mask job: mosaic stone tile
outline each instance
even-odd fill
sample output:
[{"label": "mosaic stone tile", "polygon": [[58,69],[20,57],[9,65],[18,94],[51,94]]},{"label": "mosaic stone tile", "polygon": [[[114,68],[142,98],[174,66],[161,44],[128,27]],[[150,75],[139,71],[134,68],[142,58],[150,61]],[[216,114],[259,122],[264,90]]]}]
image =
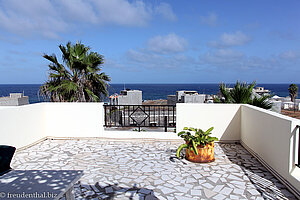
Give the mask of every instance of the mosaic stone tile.
[{"label": "mosaic stone tile", "polygon": [[285,187],[250,154],[240,144],[229,144],[215,143],[215,162],[203,164],[192,163],[183,159],[181,160],[175,157],[176,149],[182,142],[172,141],[108,140],[96,139],[52,140],[46,140],[31,147],[17,152],[13,158],[12,165],[13,169],[38,169],[42,170],[61,169],[67,169],[84,170],[84,175],[74,187],[74,191],[76,199],[157,199],[167,200],[186,199],[291,199],[297,199]]}]

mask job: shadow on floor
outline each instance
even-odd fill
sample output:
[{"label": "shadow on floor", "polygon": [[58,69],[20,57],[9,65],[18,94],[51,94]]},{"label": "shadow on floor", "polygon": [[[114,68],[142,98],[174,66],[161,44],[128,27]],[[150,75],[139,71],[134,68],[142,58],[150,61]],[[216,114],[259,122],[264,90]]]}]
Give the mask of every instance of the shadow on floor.
[{"label": "shadow on floor", "polygon": [[76,200],[81,198],[86,199],[103,199],[107,200],[120,199],[125,199],[132,200],[130,199],[149,200],[158,200],[158,198],[154,195],[154,191],[150,189],[137,187],[135,183],[132,187],[123,187],[117,184],[111,185],[104,184],[104,185],[99,184],[98,182],[94,185],[90,185],[80,184],[80,182],[74,186]]},{"label": "shadow on floor", "polygon": [[239,165],[241,169],[255,187],[257,191],[261,194],[264,199],[298,199],[290,192],[289,192],[285,186],[279,182],[279,180],[270,173],[260,162],[245,149],[239,144],[218,144],[223,151],[227,158],[233,163]]}]

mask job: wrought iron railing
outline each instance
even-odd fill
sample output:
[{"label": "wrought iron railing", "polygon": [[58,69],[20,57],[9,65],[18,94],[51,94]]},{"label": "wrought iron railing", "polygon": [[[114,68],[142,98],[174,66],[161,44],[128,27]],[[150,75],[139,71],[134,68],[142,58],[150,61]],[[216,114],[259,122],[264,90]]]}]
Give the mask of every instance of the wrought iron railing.
[{"label": "wrought iron railing", "polygon": [[166,132],[168,127],[176,127],[176,105],[108,105],[104,104],[105,120],[105,127],[138,127],[139,132],[141,127],[164,127]]},{"label": "wrought iron railing", "polygon": [[298,159],[295,165],[300,168],[300,127],[298,124],[296,128],[298,129]]}]

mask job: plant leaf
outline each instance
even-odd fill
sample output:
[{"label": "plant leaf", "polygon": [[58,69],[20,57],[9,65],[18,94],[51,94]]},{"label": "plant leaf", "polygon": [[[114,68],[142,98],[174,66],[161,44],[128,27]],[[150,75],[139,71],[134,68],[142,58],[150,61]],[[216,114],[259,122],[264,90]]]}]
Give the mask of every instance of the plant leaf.
[{"label": "plant leaf", "polygon": [[188,145],[186,144],[181,144],[178,148],[176,154],[177,158],[181,157],[180,156],[180,153],[183,149],[188,147]]}]

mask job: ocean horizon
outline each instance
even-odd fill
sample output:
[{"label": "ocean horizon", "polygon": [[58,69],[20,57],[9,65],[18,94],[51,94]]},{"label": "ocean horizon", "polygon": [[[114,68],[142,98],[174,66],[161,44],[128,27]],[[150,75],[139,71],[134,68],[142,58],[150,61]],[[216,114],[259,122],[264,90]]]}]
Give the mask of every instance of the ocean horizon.
[{"label": "ocean horizon", "polygon": [[[154,83],[156,84],[148,83],[140,83],[135,84],[131,83],[125,84],[116,84],[114,83],[109,85],[109,94],[120,93],[121,90],[128,89],[143,90],[143,100],[150,100],[167,99],[168,95],[176,94],[176,91],[181,90],[192,90],[196,91],[201,94],[217,94],[219,90],[219,83]],[[25,96],[29,96],[29,101],[32,105],[32,103],[44,102],[43,98],[39,94],[39,88],[42,84],[0,84],[0,97],[9,96],[9,93],[24,93]],[[283,97],[289,96],[288,88],[290,84],[288,83],[276,83],[272,84],[268,83],[259,83],[255,86],[260,86],[266,89],[270,90],[272,95],[277,95]],[[232,86],[236,83],[225,83],[229,86]],[[300,84],[297,84],[299,88]]]}]

